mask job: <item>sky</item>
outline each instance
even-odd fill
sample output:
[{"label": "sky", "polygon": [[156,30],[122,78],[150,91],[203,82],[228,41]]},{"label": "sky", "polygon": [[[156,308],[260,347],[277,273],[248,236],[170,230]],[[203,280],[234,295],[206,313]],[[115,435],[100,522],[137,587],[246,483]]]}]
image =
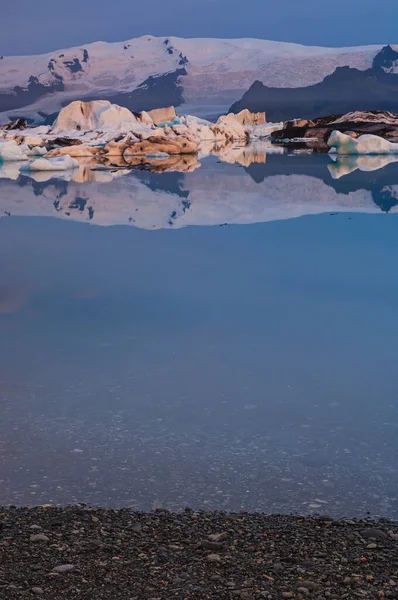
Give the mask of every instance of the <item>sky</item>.
[{"label": "sky", "polygon": [[343,46],[375,44],[398,43],[398,31],[396,25],[398,14],[398,0],[126,0],[69,0],[61,2],[54,0],[0,0],[0,55],[45,53],[58,49],[85,44],[95,41],[120,41],[147,34],[163,36],[232,38],[239,37],[252,37],[314,45]]}]

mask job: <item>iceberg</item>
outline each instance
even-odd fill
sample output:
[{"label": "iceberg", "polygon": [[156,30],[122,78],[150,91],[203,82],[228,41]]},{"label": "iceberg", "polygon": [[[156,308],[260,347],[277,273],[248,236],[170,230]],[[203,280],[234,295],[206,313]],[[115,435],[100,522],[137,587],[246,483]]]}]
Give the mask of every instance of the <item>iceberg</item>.
[{"label": "iceberg", "polygon": [[14,140],[10,140],[0,139],[0,162],[13,161],[23,161],[28,160],[27,151],[28,151],[28,147],[24,145],[20,145]]},{"label": "iceberg", "polygon": [[68,155],[61,156],[52,158],[40,158],[27,163],[20,167],[20,171],[66,171],[71,170],[76,168],[80,165],[77,160]]},{"label": "iceberg", "polygon": [[76,101],[71,103],[61,110],[54,124],[53,131],[55,133],[72,130],[76,131],[90,131],[95,130],[127,132],[133,130],[137,124],[137,119],[133,113],[128,109],[109,102],[104,100],[98,100],[89,102]]},{"label": "iceberg", "polygon": [[331,134],[326,144],[331,148],[330,153],[345,155],[375,155],[398,154],[398,144],[390,142],[379,136],[370,134],[362,135],[357,138],[352,137],[335,130]]}]

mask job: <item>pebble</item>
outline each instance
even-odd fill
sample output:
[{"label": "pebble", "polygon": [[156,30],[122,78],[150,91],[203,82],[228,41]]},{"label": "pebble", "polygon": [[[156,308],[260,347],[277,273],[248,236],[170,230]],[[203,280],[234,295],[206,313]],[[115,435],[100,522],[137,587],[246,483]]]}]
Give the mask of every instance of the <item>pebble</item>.
[{"label": "pebble", "polygon": [[206,557],[208,561],[213,562],[217,562],[221,561],[221,557],[217,554],[211,554]]},{"label": "pebble", "polygon": [[[107,600],[114,587],[124,600],[195,598],[242,600],[328,600],[380,599],[391,600],[397,596],[398,581],[392,577],[398,572],[397,544],[392,538],[376,537],[374,531],[389,530],[398,536],[398,526],[393,522],[357,521],[355,527],[338,520],[329,528],[315,517],[249,515],[244,513],[230,517],[223,513],[137,513],[124,509],[120,511],[104,510],[93,511],[84,506],[43,510],[29,509],[1,509],[0,523],[5,523],[0,536],[0,552],[4,546],[5,573],[2,561],[0,582],[5,588],[2,595],[27,599],[42,598],[53,600],[63,594],[69,597]],[[35,545],[29,541],[32,534],[46,534],[50,540],[46,543]],[[366,529],[373,533],[367,538],[360,533]],[[16,592],[11,592],[10,583],[17,584]],[[199,545],[202,540],[211,547]],[[367,549],[373,543],[378,549]],[[42,528],[31,527],[32,522]]]},{"label": "pebble", "polygon": [[311,581],[301,581],[297,584],[300,588],[304,588],[310,591],[317,591],[318,589],[318,585],[315,583]]},{"label": "pebble", "polygon": [[211,542],[206,540],[202,540],[199,544],[198,546],[204,548],[208,550],[221,550],[224,548],[224,544],[221,542]]},{"label": "pebble", "polygon": [[32,593],[39,595],[45,594],[42,588],[40,587],[32,587],[31,589]]},{"label": "pebble", "polygon": [[30,536],[30,541],[33,542],[48,542],[49,540],[49,539],[46,535],[42,534],[35,534]]},{"label": "pebble", "polygon": [[377,544],[375,543],[371,543],[367,545],[367,548],[370,549],[375,549],[377,548]]},{"label": "pebble", "polygon": [[381,530],[379,529],[375,529],[371,528],[373,529],[367,529],[363,530],[360,532],[363,538],[373,538],[377,539],[378,538],[380,539],[387,538],[387,534]]},{"label": "pebble", "polygon": [[228,538],[228,534],[225,532],[218,534],[213,534],[208,536],[208,539],[213,542],[221,542],[227,539]]},{"label": "pebble", "polygon": [[68,572],[74,570],[74,565],[68,564],[63,564],[65,565],[61,565],[54,567],[52,571],[56,573],[63,573]]}]

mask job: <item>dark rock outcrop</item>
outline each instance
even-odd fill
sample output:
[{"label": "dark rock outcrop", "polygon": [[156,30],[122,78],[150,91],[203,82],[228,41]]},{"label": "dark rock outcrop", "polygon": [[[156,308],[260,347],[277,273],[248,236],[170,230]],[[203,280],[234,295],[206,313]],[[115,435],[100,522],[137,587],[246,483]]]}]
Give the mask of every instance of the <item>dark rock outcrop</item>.
[{"label": "dark rock outcrop", "polygon": [[9,131],[14,130],[20,130],[25,129],[28,127],[28,123],[26,119],[22,118],[18,118],[14,120],[13,120],[6,124],[2,126],[2,129],[5,130]]},{"label": "dark rock outcrop", "polygon": [[[185,67],[166,74],[157,76],[151,76],[139,85],[136,89],[131,92],[120,93],[113,95],[105,95],[87,96],[76,99],[87,102],[93,100],[108,100],[112,103],[125,107],[135,113],[161,108],[165,106],[179,106],[184,103],[183,93],[183,89],[180,83],[180,78],[188,74]],[[69,105],[69,101],[64,101],[61,106]]]},{"label": "dark rock outcrop", "polygon": [[166,74],[157,76],[151,76],[143,82],[132,92],[116,94],[117,95],[108,98],[111,102],[138,112],[145,110],[150,110],[167,106],[179,106],[184,102],[183,93],[183,89],[180,83],[180,77],[187,76],[186,68],[182,68]]},{"label": "dark rock outcrop", "polygon": [[384,71],[386,66],[391,64],[392,56],[386,52],[382,57],[380,52],[375,58],[376,66],[364,71],[348,67],[340,67],[318,84],[301,88],[274,88],[268,87],[259,81],[255,82],[239,101],[232,105],[230,112],[238,112],[246,108],[253,112],[266,111],[269,121],[284,121],[298,117],[307,119],[321,116],[325,114],[341,114],[356,110],[367,111],[378,110],[398,112],[398,75]]},{"label": "dark rock outcrop", "polygon": [[296,144],[295,140],[299,139],[301,144],[314,149],[324,150],[328,150],[327,141],[332,131],[337,130],[355,137],[364,134],[370,134],[377,135],[390,141],[394,141],[398,140],[398,114],[384,111],[356,111],[342,115],[333,115],[317,118],[310,120],[299,119],[287,121],[282,129],[274,132],[270,135],[273,141],[288,144]]},{"label": "dark rock outcrop", "polygon": [[53,80],[52,84],[42,84],[37,77],[31,76],[26,87],[14,86],[13,91],[0,93],[0,112],[12,110],[27,106],[37,101],[38,99],[47,94],[52,94],[58,91],[63,91],[64,89],[62,78]]},{"label": "dark rock outcrop", "polygon": [[389,73],[393,68],[398,66],[398,52],[391,45],[387,45],[376,55],[373,61],[373,68],[380,68]]}]

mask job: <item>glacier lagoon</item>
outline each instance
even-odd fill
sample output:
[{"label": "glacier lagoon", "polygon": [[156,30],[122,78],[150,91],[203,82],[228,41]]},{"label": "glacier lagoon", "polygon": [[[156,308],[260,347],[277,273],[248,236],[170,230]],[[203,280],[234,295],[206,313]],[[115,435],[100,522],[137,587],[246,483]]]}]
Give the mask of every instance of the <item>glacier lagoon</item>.
[{"label": "glacier lagoon", "polygon": [[74,173],[21,175],[12,163],[0,167],[0,370],[2,418],[0,422],[0,504],[85,503],[149,509],[159,505],[173,510],[188,507],[275,512],[318,512],[347,516],[367,514],[398,518],[398,421],[396,360],[398,332],[398,234],[398,167],[393,157],[362,157],[334,160],[324,155],[282,155],[236,149],[234,156],[204,158],[199,165],[174,165],[175,171],[95,171],[85,163]]}]

